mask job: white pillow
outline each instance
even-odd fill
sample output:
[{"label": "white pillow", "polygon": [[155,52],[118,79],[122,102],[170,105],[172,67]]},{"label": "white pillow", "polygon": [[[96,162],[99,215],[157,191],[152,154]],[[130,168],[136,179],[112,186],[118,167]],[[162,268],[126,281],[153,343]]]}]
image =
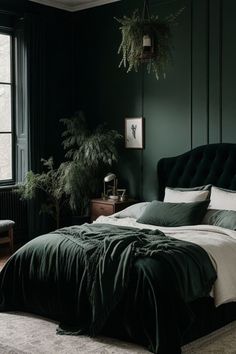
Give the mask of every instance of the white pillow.
[{"label": "white pillow", "polygon": [[211,200],[208,209],[228,210],[232,210],[236,211],[236,192],[228,190],[221,189],[214,186],[212,186],[211,191]]},{"label": "white pillow", "polygon": [[144,211],[148,204],[150,204],[150,202],[140,202],[142,203],[137,203],[126,208],[121,211],[114,214],[111,216],[114,216],[118,218],[123,218],[128,217],[138,219]]},{"label": "white pillow", "polygon": [[208,200],[207,199],[209,195],[209,191],[206,190],[182,191],[166,187],[165,189],[165,193],[164,202],[177,203],[188,203],[202,201]]}]

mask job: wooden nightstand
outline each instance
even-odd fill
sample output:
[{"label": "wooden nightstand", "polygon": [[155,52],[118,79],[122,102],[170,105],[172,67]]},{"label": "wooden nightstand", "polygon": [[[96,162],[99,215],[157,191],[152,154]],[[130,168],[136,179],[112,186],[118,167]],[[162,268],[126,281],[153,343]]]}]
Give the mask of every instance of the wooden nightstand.
[{"label": "wooden nightstand", "polygon": [[109,199],[104,200],[100,198],[101,199],[92,199],[90,204],[91,206],[90,211],[91,209],[91,221],[93,221],[97,219],[100,215],[108,216],[112,214],[120,211],[133,204],[137,203],[139,201],[132,199],[128,199],[124,201],[116,201]]}]

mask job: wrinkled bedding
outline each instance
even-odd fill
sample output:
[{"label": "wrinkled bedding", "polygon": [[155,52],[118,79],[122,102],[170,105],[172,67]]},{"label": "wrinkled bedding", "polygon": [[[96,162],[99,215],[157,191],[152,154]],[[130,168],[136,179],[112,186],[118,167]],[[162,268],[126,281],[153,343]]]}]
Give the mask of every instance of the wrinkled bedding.
[{"label": "wrinkled bedding", "polygon": [[231,230],[209,225],[203,225],[185,226],[176,228],[168,227],[168,228],[137,223],[135,219],[127,217],[123,218],[118,218],[113,216],[107,217],[101,216],[96,221],[96,223],[104,223],[104,222],[115,225],[126,226],[138,228],[146,228],[151,230],[155,230],[157,229],[161,231],[165,234],[174,238],[191,242],[203,248],[208,254],[212,261],[217,273],[217,279],[213,286],[211,294],[214,298],[215,305],[218,306],[229,302],[236,301],[236,231]]},{"label": "wrinkled bedding", "polygon": [[202,248],[191,242],[170,237],[157,230],[148,230],[147,226],[136,228],[125,225],[112,225],[114,218],[101,218],[92,225],[75,226],[62,229],[35,239],[26,244],[11,257],[0,274],[0,311],[20,310],[39,314],[60,321],[59,334],[86,334],[94,336],[104,332],[115,336],[124,337],[147,346],[153,353],[179,353],[183,335],[194,319],[187,303],[208,295],[216,278],[216,272],[208,253]]}]

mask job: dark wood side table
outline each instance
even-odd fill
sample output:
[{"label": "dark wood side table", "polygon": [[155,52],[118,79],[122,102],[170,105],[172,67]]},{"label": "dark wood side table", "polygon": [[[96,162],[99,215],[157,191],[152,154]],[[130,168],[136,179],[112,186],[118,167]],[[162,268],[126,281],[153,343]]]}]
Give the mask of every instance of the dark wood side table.
[{"label": "dark wood side table", "polygon": [[112,214],[120,211],[133,204],[137,203],[139,201],[132,199],[128,199],[124,201],[116,201],[109,199],[104,199],[106,200],[99,198],[101,199],[92,199],[90,203],[91,218],[91,222],[97,219],[100,215],[108,216]]}]

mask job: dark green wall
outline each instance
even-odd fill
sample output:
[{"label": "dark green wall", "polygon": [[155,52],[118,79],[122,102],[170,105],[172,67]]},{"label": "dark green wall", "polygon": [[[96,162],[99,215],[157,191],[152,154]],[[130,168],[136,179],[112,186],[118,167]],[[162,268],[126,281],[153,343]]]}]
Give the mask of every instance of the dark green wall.
[{"label": "dark green wall", "polygon": [[45,157],[54,154],[59,161],[61,156],[59,118],[70,114],[78,108],[84,109],[92,125],[105,121],[112,127],[124,133],[124,118],[144,115],[146,122],[146,145],[144,151],[133,151],[122,149],[118,170],[121,186],[127,186],[131,195],[146,199],[154,199],[157,195],[156,164],[161,157],[177,155],[202,144],[221,142],[236,142],[236,102],[235,98],[236,68],[235,64],[236,48],[235,40],[236,28],[234,17],[236,2],[232,0],[150,0],[151,11],[164,17],[184,6],[185,10],[179,19],[179,25],[173,28],[173,65],[168,68],[166,79],[157,80],[145,72],[143,86],[141,73],[126,74],[124,69],[118,69],[119,59],[117,52],[120,41],[119,24],[113,19],[131,13],[136,7],[142,7],[142,0],[121,1],[72,14],[31,3],[25,0],[0,0],[0,7],[23,13],[33,14],[44,32],[44,69],[42,74],[45,91],[42,97],[33,105],[41,110],[38,120],[43,119],[38,133],[43,141],[43,153]]},{"label": "dark green wall", "polygon": [[156,164],[160,158],[177,155],[202,144],[221,142],[236,142],[236,45],[234,39],[236,35],[236,25],[235,20],[236,2],[232,0],[182,0],[172,1],[150,0],[151,11],[163,17],[185,6],[185,10],[179,19],[179,25],[173,28],[173,66],[168,67],[167,78],[156,81],[155,77],[145,73],[143,89],[141,74],[126,74],[123,69],[118,69],[119,60],[117,50],[120,40],[118,26],[113,18],[128,14],[135,8],[142,5],[142,1],[134,0],[120,2],[82,12],[75,15],[80,26],[77,31],[77,57],[82,59],[78,62],[82,70],[78,80],[78,101],[85,109],[94,122],[107,120],[111,126],[123,131],[125,117],[132,117],[144,115],[146,122],[146,148],[142,151],[133,151],[123,150],[119,171],[124,184],[129,180],[129,190],[132,195],[151,200],[157,196]]}]

